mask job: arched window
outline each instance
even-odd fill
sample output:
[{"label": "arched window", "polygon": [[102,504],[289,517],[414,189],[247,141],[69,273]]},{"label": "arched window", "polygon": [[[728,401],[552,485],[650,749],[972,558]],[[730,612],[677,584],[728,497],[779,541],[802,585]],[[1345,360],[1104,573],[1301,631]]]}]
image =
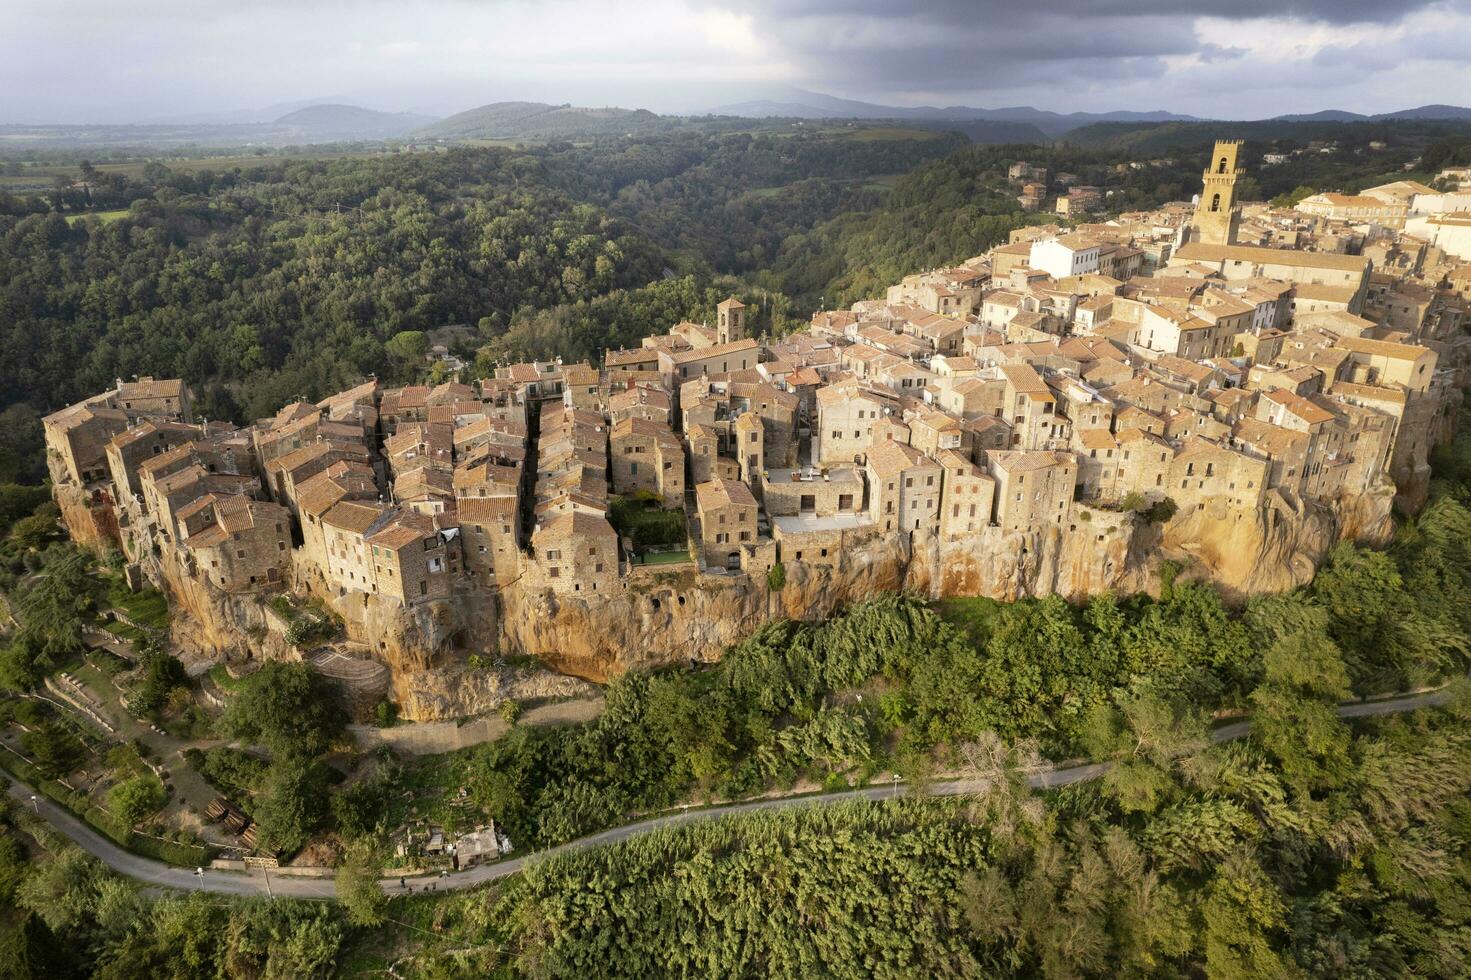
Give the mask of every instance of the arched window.
[{"label": "arched window", "polygon": [[1227,157],[1222,157],[1219,162],[1218,169],[1218,174],[1225,174],[1227,171]]},{"label": "arched window", "polygon": [[1218,193],[1213,196],[1209,211],[1216,212],[1220,210],[1220,205],[1221,195]]}]

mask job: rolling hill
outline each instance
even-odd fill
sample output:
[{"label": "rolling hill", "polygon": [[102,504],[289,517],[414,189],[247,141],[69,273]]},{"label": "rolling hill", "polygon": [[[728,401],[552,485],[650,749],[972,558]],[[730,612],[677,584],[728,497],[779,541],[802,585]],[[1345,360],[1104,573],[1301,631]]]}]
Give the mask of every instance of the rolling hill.
[{"label": "rolling hill", "polygon": [[274,120],[272,126],[301,130],[314,140],[365,139],[378,139],[400,136],[433,121],[433,117],[410,113],[389,113],[346,104],[318,104],[298,109]]},{"label": "rolling hill", "polygon": [[[1077,112],[1064,114],[1025,106],[989,109],[965,106],[936,107],[932,106],[908,107],[890,106],[834,97],[818,93],[797,90],[791,93],[791,100],[756,100],[725,105],[710,110],[711,114],[757,118],[772,117],[813,119],[882,119],[969,122],[978,120],[1026,124],[1034,127],[1045,136],[1055,136],[1086,125],[1102,122],[1139,122],[1193,121],[1198,118],[1164,111],[1119,111],[1100,113]],[[1002,142],[988,139],[976,142]]]},{"label": "rolling hill", "polygon": [[589,108],[531,102],[498,102],[468,110],[419,128],[413,135],[424,138],[461,139],[564,139],[599,136],[619,136],[662,129],[670,125],[670,121],[647,110],[634,110],[611,107]]}]

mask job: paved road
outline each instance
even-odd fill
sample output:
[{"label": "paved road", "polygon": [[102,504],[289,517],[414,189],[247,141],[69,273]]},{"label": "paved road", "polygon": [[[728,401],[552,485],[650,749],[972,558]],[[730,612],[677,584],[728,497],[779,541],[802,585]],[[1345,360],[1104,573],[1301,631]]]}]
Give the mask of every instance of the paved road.
[{"label": "paved road", "polygon": [[[312,879],[273,875],[268,880],[263,872],[246,873],[206,870],[202,876],[127,852],[42,796],[32,802],[30,789],[6,775],[10,797],[27,806],[34,806],[41,817],[66,836],[119,873],[151,885],[228,894],[277,895],[304,898],[331,898],[335,895],[332,879]],[[521,871],[528,862],[561,853],[606,845],[684,823],[750,812],[864,799],[875,800],[890,798],[899,792],[895,786],[876,786],[843,792],[758,800],[663,816],[607,830],[554,848],[452,874],[434,881],[436,890],[468,888]],[[1389,699],[1340,705],[1338,715],[1348,718],[1395,713],[1444,704],[1450,697],[1445,689]],[[1033,788],[1053,788],[1096,779],[1108,771],[1109,763],[1087,763],[1043,771],[1028,777]],[[961,779],[932,783],[927,792],[941,796],[964,795],[980,788],[976,781]],[[1210,739],[1217,744],[1240,738],[1249,733],[1250,722],[1244,720],[1213,729]],[[399,893],[398,878],[383,881],[385,892]],[[431,879],[411,883],[425,888]]]}]

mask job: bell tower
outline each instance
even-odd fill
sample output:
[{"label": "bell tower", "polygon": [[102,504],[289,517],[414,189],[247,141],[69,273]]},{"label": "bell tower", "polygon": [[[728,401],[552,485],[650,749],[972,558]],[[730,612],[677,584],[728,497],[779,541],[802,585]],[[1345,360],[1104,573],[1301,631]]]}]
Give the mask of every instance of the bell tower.
[{"label": "bell tower", "polygon": [[717,306],[717,343],[723,344],[746,338],[745,306],[732,295]]},{"label": "bell tower", "polygon": [[1235,242],[1240,216],[1240,207],[1235,198],[1237,180],[1245,171],[1236,165],[1241,140],[1222,140],[1215,143],[1213,152],[1203,176],[1203,189],[1192,221],[1193,239],[1206,244],[1231,244]]}]

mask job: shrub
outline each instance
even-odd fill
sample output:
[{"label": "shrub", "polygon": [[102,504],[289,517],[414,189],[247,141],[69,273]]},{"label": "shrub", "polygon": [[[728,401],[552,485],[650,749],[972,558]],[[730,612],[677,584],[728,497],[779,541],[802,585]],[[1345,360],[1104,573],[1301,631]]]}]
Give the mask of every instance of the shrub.
[{"label": "shrub", "polygon": [[135,777],[113,787],[108,793],[108,803],[113,812],[121,822],[130,827],[135,825],[162,807],[165,801],[164,787],[155,776],[149,775]]},{"label": "shrub", "polygon": [[782,589],[786,582],[786,578],[784,566],[781,562],[777,562],[767,573],[767,580],[769,588],[773,591],[778,591]]},{"label": "shrub", "polygon": [[1144,518],[1151,523],[1166,523],[1173,518],[1178,511],[1178,506],[1172,498],[1165,497],[1151,505],[1143,514]]}]

